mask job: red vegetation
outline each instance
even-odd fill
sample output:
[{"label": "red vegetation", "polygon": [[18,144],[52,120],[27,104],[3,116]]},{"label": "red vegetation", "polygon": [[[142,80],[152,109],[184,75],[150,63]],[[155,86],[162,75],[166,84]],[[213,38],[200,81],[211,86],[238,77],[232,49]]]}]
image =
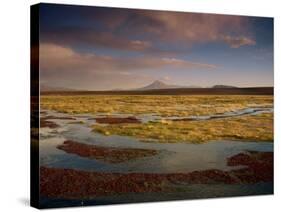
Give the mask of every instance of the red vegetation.
[{"label": "red vegetation", "polygon": [[232,157],[228,158],[228,164],[232,166],[243,165],[248,167],[237,170],[228,171],[214,170],[196,171],[189,173],[156,174],[146,173],[128,173],[124,174],[118,173],[108,173],[90,172],[67,169],[61,169],[41,167],[40,170],[40,194],[47,197],[66,198],[83,198],[108,195],[111,194],[153,192],[165,191],[169,189],[171,191],[170,185],[184,183],[197,184],[241,184],[246,183],[269,182],[273,182],[273,153],[269,153],[249,152],[248,154],[244,153],[241,153]]},{"label": "red vegetation", "polygon": [[246,167],[247,168],[232,171],[241,181],[246,182],[262,182],[273,181],[273,153],[271,152],[258,152],[250,151],[246,153],[240,153],[228,159],[228,165],[231,166],[245,165]]},{"label": "red vegetation", "polygon": [[157,154],[157,150],[143,149],[121,148],[103,147],[94,145],[90,145],[77,142],[69,140],[67,140],[61,145],[57,146],[57,148],[62,150],[68,153],[71,153],[76,154],[82,157],[93,158],[99,160],[100,160],[111,163],[118,163],[138,158],[140,158],[148,156],[152,156]]},{"label": "red vegetation", "polygon": [[[135,176],[135,174],[117,174],[103,173],[91,172],[77,171],[69,169],[58,169],[41,167],[40,170],[41,181],[40,182],[40,194],[48,197],[65,198],[78,198],[94,196],[100,196],[110,194],[137,192],[144,192],[161,191],[160,187],[156,183],[153,187],[146,183],[145,184],[146,180],[143,174],[138,175],[140,176]],[[153,178],[155,183],[160,182],[157,178]],[[151,180],[150,183],[154,183]]]},{"label": "red vegetation", "polygon": [[48,127],[49,128],[56,128],[59,126],[57,124],[51,121],[49,121],[45,118],[40,118],[40,128]]},{"label": "red vegetation", "polygon": [[69,169],[60,169],[41,167],[40,172],[41,181],[40,182],[40,190],[41,194],[48,197],[77,198],[100,196],[111,194],[131,193],[156,192],[162,191],[168,189],[168,186],[174,183],[180,182],[193,183],[209,183],[213,182],[220,183],[236,183],[236,181],[229,176],[225,172],[217,170],[211,170],[200,172],[195,172],[184,174],[156,174],[134,173],[123,174],[117,173],[104,173],[80,171]]},{"label": "red vegetation", "polygon": [[119,117],[111,117],[95,118],[95,119],[97,123],[110,124],[122,124],[127,123],[125,124],[132,123],[141,123],[141,121],[136,118],[132,116],[130,117],[121,118]]},{"label": "red vegetation", "polygon": [[[51,128],[57,128],[58,126],[57,124],[52,121],[48,120],[51,119],[67,120],[75,120],[75,118],[67,117],[62,117],[50,116],[46,116],[44,117],[40,117],[40,127],[42,128],[46,127]],[[41,114],[43,113],[42,111]]]}]

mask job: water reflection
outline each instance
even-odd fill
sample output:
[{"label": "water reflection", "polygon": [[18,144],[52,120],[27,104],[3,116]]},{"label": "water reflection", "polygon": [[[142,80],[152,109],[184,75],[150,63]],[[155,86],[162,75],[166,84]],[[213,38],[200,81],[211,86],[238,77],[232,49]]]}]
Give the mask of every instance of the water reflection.
[{"label": "water reflection", "polygon": [[[231,156],[247,150],[256,151],[273,152],[273,143],[263,142],[250,142],[228,141],[213,141],[202,144],[172,143],[145,143],[131,137],[119,136],[115,135],[107,136],[92,132],[90,126],[95,123],[91,116],[83,114],[75,116],[76,120],[74,120],[82,123],[73,123],[73,120],[55,119],[49,119],[60,126],[54,129],[44,128],[40,128],[40,165],[51,167],[70,168],[80,170],[110,172],[119,172],[123,173],[134,172],[157,173],[165,173],[188,172],[199,170],[214,169],[227,170],[240,167],[228,167],[226,163],[226,159]],[[74,154],[70,154],[56,148],[66,140],[71,140],[83,143],[108,147],[154,149],[159,150],[159,154],[116,164],[107,163],[99,160],[83,158]],[[69,115],[46,110],[48,116],[64,117]],[[261,111],[254,111],[256,113]]]}]

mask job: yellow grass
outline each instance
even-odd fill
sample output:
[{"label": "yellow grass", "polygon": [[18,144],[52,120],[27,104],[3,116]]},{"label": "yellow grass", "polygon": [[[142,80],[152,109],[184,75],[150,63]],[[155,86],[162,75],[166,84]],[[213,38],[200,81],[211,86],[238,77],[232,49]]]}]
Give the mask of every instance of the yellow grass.
[{"label": "yellow grass", "polygon": [[94,114],[101,113],[110,114],[114,113],[135,114],[147,114],[154,113],[164,117],[171,116],[209,115],[210,114],[222,113],[245,108],[255,104],[264,105],[264,104],[273,106],[273,96],[262,96],[230,95],[212,96],[214,95],[201,95],[197,96],[193,95],[185,96],[158,96],[143,96],[139,95],[133,96],[112,96],[108,95],[104,96],[100,95],[87,95],[83,96],[41,96],[41,108],[46,109],[55,110],[60,112],[77,114],[82,113],[89,113]]},{"label": "yellow grass", "polygon": [[112,134],[127,136],[132,136],[140,139],[145,142],[160,142],[164,143],[179,142],[188,142],[199,143],[214,140],[222,140],[226,139],[235,140],[258,141],[266,141],[273,142],[273,116],[272,113],[270,114],[250,115],[241,117],[201,121],[176,121],[157,122],[142,124],[112,125],[103,126],[99,125],[92,125],[94,131],[107,135],[114,135]]},{"label": "yellow grass", "polygon": [[95,115],[99,113],[107,114],[118,113],[138,115],[143,114],[157,114],[164,118],[158,122],[141,124],[93,125],[94,131],[107,135],[119,135],[132,136],[140,139],[146,142],[204,142],[214,140],[230,139],[237,140],[269,141],[273,141],[273,114],[248,115],[248,116],[209,120],[205,121],[178,121],[174,122],[165,120],[165,117],[174,116],[182,117],[186,116],[207,115],[223,113],[251,107],[273,107],[273,96],[269,95],[265,96],[227,95],[216,96],[212,95],[163,96],[136,96],[106,95],[64,96],[42,96],[41,97],[41,108],[65,113],[74,114],[89,113]]}]

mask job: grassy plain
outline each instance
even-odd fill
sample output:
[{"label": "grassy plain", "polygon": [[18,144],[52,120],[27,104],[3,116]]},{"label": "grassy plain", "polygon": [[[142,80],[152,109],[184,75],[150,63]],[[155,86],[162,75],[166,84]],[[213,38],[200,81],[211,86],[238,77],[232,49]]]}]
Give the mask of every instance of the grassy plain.
[{"label": "grassy plain", "polygon": [[111,114],[130,114],[134,115],[149,114],[155,114],[163,117],[163,119],[156,122],[107,125],[93,125],[93,130],[106,135],[117,135],[132,136],[140,139],[145,142],[191,142],[198,143],[213,140],[231,139],[236,140],[269,141],[273,141],[273,114],[246,115],[246,116],[200,121],[166,121],[165,117],[175,116],[179,117],[205,115],[219,114],[252,107],[273,107],[273,95],[222,95],[218,96],[214,95],[187,95],[183,96],[177,95],[152,95],[148,96],[142,95],[130,95],[125,96],[119,95],[104,95],[64,96],[46,96],[42,95],[40,104],[42,108],[70,114],[80,114],[87,113],[95,115],[100,113],[105,114],[110,117]]},{"label": "grassy plain", "polygon": [[222,95],[218,96],[214,95],[187,95],[183,96],[177,95],[151,95],[147,96],[137,95],[126,96],[118,95],[103,95],[65,96],[43,96],[41,98],[41,108],[46,109],[55,110],[59,112],[74,114],[89,113],[95,115],[98,113],[103,113],[110,114],[114,113],[135,114],[137,115],[142,114],[156,114],[165,117],[172,116],[176,116],[207,115],[228,112],[235,110],[242,109],[256,105],[273,105],[273,96],[269,95],[265,96],[231,95]]},{"label": "grassy plain", "polygon": [[272,114],[258,114],[260,115],[237,117],[233,118],[199,121],[163,121],[139,124],[121,125],[109,125],[105,126],[97,125],[93,125],[94,131],[107,135],[111,135],[113,134],[136,137],[145,142],[160,142],[164,143],[181,142],[186,142],[199,143],[214,140],[222,140],[227,139],[236,140],[259,141],[273,141],[273,118]]}]

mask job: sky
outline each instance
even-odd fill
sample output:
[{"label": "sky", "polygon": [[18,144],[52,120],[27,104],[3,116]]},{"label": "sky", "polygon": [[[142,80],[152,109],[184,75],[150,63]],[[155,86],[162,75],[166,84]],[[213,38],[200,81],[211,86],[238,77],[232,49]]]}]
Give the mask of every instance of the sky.
[{"label": "sky", "polygon": [[273,86],[273,19],[271,18],[178,12],[127,9],[47,4],[40,4],[40,81],[43,86],[88,90],[132,89],[145,86],[156,80],[175,85],[208,87],[220,84],[244,87]]}]

